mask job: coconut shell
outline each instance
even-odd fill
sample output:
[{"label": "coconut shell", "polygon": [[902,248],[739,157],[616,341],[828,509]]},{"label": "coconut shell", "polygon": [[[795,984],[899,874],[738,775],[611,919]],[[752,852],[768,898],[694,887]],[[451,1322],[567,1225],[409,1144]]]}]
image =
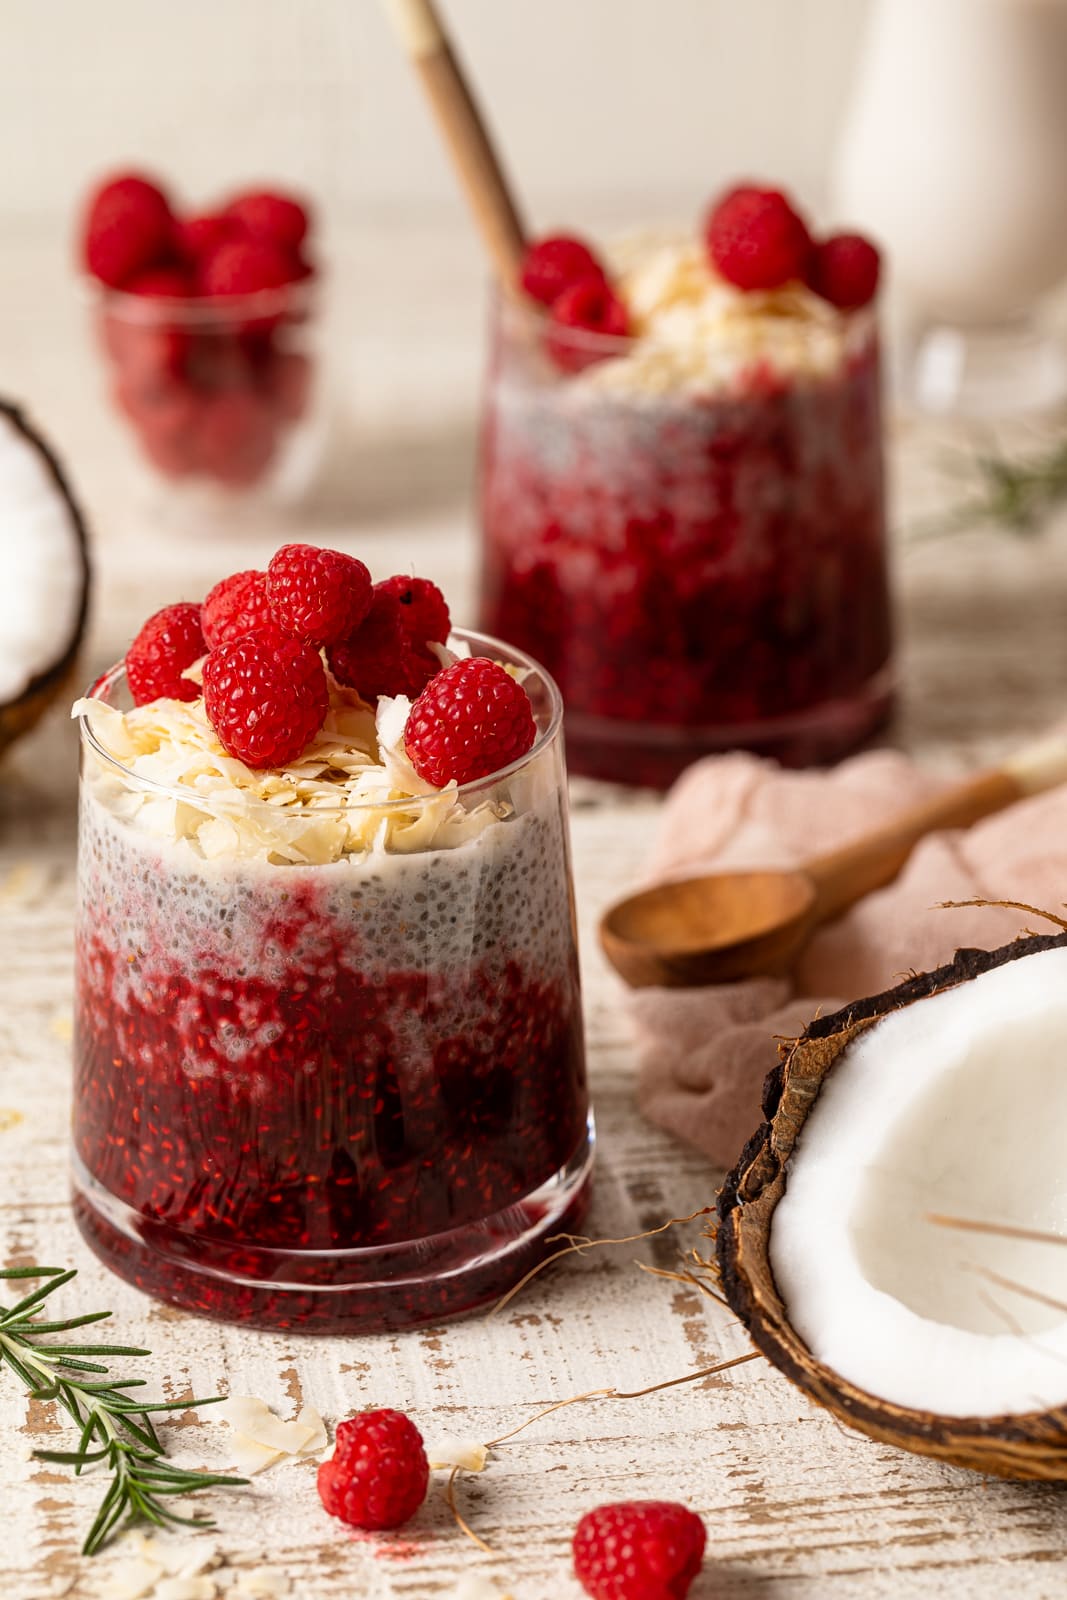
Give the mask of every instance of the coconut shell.
[{"label": "coconut shell", "polygon": [[81,565],[81,602],[69,637],[56,641],[56,656],[47,668],[35,675],[16,699],[0,706],[0,758],[15,740],[30,729],[74,679],[78,653],[87,621],[90,587],[90,571],[86,522],[59,459],[53,449],[31,425],[18,405],[0,399],[0,424],[12,427],[39,456],[69,512],[76,558]]},{"label": "coconut shell", "polygon": [[716,1251],[723,1293],[762,1354],[814,1402],[825,1407],[844,1423],[878,1441],[962,1467],[1010,1479],[1067,1481],[1067,1409],[996,1417],[951,1417],[899,1406],[860,1389],[817,1360],[790,1324],[788,1310],[778,1291],[768,1257],[772,1218],[788,1182],[787,1164],[823,1082],[850,1041],[882,1017],[1012,960],[1067,944],[1067,935],[1024,938],[995,951],[960,950],[952,963],[904,982],[899,987],[813,1022],[765,1082],[763,1110],[766,1120],[752,1137],[720,1192]]}]

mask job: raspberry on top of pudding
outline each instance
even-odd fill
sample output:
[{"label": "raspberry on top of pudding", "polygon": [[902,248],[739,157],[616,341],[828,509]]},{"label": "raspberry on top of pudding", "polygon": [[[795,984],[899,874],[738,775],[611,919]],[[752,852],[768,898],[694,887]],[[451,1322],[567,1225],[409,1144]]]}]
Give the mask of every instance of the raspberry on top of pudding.
[{"label": "raspberry on top of pudding", "polygon": [[458,787],[490,777],[528,753],[538,735],[530,701],[514,670],[470,654],[465,642],[448,647],[450,619],[444,596],[428,579],[397,575],[373,586],[365,564],[342,553],[294,543],[278,550],[265,572],[245,571],[220,582],[201,606],[180,602],[150,616],[130,646],[124,662],[134,706],[124,711],[108,701],[109,677],[73,706],[114,768],[97,773],[111,809],[143,832],[172,837],[206,859],[233,856],[315,864],[379,848],[399,852],[459,845],[516,808],[516,783],[465,804]]},{"label": "raspberry on top of pudding", "polygon": [[728,191],[711,208],[699,233],[640,232],[615,244],[603,261],[584,243],[564,235],[549,236],[529,246],[521,279],[531,303],[547,307],[545,350],[558,371],[575,380],[575,394],[616,390],[656,396],[668,393],[717,393],[750,383],[757,367],[780,377],[838,370],[850,346],[853,314],[875,299],[881,263],[875,246],[856,233],[815,237],[799,212],[783,192],[744,184]]}]

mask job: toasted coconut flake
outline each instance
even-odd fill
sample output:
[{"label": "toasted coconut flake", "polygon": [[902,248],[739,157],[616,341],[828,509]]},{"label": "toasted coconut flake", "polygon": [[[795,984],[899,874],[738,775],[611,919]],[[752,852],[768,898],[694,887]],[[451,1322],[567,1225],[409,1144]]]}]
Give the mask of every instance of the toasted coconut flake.
[{"label": "toasted coconut flake", "polygon": [[479,1473],[484,1470],[488,1459],[488,1447],[483,1443],[445,1435],[435,1440],[425,1448],[431,1470],[443,1470],[458,1468],[470,1473]]}]

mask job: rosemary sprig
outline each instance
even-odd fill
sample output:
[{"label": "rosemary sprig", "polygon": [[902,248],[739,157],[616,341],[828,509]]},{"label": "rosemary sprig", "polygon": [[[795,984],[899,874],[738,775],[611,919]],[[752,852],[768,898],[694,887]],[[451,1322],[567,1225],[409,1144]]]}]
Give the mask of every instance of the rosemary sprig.
[{"label": "rosemary sprig", "polygon": [[977,453],[969,460],[969,468],[978,478],[978,491],[944,514],[936,514],[912,527],[912,537],[918,539],[931,538],[984,526],[994,526],[1019,534],[1033,533],[1039,528],[1042,517],[1067,495],[1067,439],[1031,454],[1012,457],[992,448]]},{"label": "rosemary sprig", "polygon": [[83,1555],[95,1555],[122,1523],[145,1522],[208,1528],[214,1524],[205,1516],[182,1517],[170,1508],[169,1497],[187,1495],[212,1486],[244,1484],[246,1479],[177,1467],[165,1459],[164,1449],[152,1419],[156,1414],[214,1403],[224,1397],[156,1403],[132,1396],[127,1391],[145,1386],[143,1379],[111,1377],[111,1364],[115,1359],[150,1355],[148,1350],[131,1346],[52,1341],[43,1336],[62,1335],[111,1317],[110,1311],[88,1313],[60,1320],[46,1320],[41,1316],[49,1296],[76,1277],[76,1270],[36,1266],[0,1269],[0,1280],[46,1280],[11,1307],[0,1307],[0,1364],[6,1363],[26,1387],[32,1399],[57,1401],[81,1431],[76,1449],[68,1451],[35,1450],[36,1459],[73,1466],[76,1474],[91,1464],[103,1462],[113,1477],[82,1548]]}]

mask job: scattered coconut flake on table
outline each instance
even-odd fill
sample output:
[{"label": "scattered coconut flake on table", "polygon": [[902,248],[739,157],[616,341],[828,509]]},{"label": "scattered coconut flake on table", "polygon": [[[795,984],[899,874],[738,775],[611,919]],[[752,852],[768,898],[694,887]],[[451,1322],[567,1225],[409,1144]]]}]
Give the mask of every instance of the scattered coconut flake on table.
[{"label": "scattered coconut flake on table", "polygon": [[289,1576],[279,1567],[261,1567],[253,1571],[247,1570],[239,1573],[232,1592],[236,1594],[260,1597],[264,1600],[280,1600],[291,1592],[292,1585]]},{"label": "scattered coconut flake on table", "polygon": [[73,1017],[70,1009],[63,1009],[55,1013],[52,1017],[49,1024],[49,1031],[56,1038],[63,1042],[70,1043],[73,1038]]},{"label": "scattered coconut flake on table", "polygon": [[272,1412],[266,1402],[257,1397],[231,1396],[218,1407],[219,1413],[234,1430],[235,1464],[242,1473],[254,1475],[285,1459],[297,1459],[315,1454],[326,1447],[327,1435],[323,1419],[316,1409],[307,1404],[303,1405],[295,1421],[285,1423]]},{"label": "scattered coconut flake on table", "polygon": [[432,1470],[444,1470],[458,1468],[468,1472],[477,1473],[485,1469],[488,1456],[488,1447],[480,1442],[460,1439],[453,1436],[442,1436],[426,1446],[427,1459]]},{"label": "scattered coconut flake on table", "polygon": [[167,1577],[158,1582],[153,1592],[152,1600],[216,1600],[219,1592],[217,1583],[212,1578],[205,1576],[194,1577]]},{"label": "scattered coconut flake on table", "polygon": [[502,1594],[494,1582],[481,1573],[472,1573],[460,1578],[453,1592],[454,1600],[512,1600],[510,1593]]},{"label": "scattered coconut flake on table", "polygon": [[0,881],[0,907],[14,907],[27,908],[44,903],[47,898],[51,874],[48,869],[37,863],[26,861],[15,864]]}]

